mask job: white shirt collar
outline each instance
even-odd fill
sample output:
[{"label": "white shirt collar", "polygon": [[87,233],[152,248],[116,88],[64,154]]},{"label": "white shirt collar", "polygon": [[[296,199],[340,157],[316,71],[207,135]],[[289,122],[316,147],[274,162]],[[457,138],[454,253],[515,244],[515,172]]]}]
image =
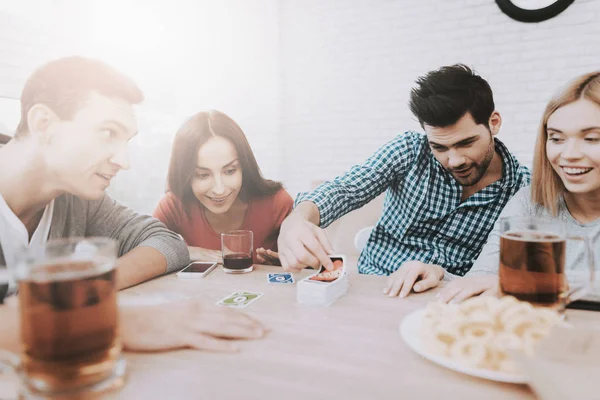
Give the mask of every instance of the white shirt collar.
[{"label": "white shirt collar", "polygon": [[25,248],[39,249],[46,244],[49,234],[53,215],[54,203],[54,199],[45,207],[44,212],[40,221],[30,240],[27,229],[23,223],[14,213],[7,204],[2,195],[0,195],[0,243],[9,274],[9,279],[10,291],[16,287],[14,278],[15,258],[18,252]]}]

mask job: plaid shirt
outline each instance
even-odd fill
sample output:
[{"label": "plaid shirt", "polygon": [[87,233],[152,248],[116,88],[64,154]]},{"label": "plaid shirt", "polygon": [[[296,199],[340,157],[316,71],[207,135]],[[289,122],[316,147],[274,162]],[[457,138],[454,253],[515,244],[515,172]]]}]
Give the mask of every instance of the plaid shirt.
[{"label": "plaid shirt", "polygon": [[481,250],[500,213],[511,197],[521,188],[530,184],[530,171],[516,160],[503,143],[495,138],[495,148],[502,159],[502,178],[477,192],[461,203],[462,188],[434,157],[424,135],[414,132],[405,132],[382,147],[362,165],[356,165],[346,173],[329,182],[325,182],[310,193],[301,193],[296,200],[296,204],[305,201],[312,201],[319,208],[321,227],[325,227],[345,214],[366,204],[387,189],[382,216],[377,223],[358,261],[359,273],[388,275],[396,271],[405,261],[416,260],[430,264],[440,265],[450,273],[461,276],[468,272]]}]

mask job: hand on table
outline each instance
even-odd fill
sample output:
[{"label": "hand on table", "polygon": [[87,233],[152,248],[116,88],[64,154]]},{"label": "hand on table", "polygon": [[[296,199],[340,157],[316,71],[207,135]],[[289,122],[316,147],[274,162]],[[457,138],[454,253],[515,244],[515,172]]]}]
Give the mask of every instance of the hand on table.
[{"label": "hand on table", "polygon": [[444,275],[444,269],[437,265],[426,264],[419,261],[407,261],[398,270],[389,276],[385,287],[383,293],[391,297],[399,296],[403,298],[409,295],[411,288],[415,292],[422,292],[437,286]]},{"label": "hand on table", "polygon": [[281,264],[278,253],[269,249],[257,248],[256,253],[257,259],[260,264],[270,265],[281,266]]},{"label": "hand on table", "polygon": [[468,298],[478,295],[497,295],[499,291],[498,275],[486,275],[484,276],[465,277],[454,280],[440,291],[436,296],[438,300],[444,303],[453,302],[453,303],[460,302]]},{"label": "hand on table", "polygon": [[210,305],[196,299],[192,299],[173,303],[167,303],[158,305],[132,306],[121,308],[121,336],[124,347],[128,350],[139,351],[155,351],[189,347],[192,348],[213,351],[234,352],[239,349],[231,339],[259,339],[266,335],[268,329],[255,319],[248,315],[232,309]]},{"label": "hand on table", "polygon": [[314,224],[301,218],[291,215],[282,223],[278,241],[279,257],[284,270],[287,271],[298,272],[304,268],[311,267],[318,269],[322,264],[328,270],[333,270],[333,265],[331,260],[328,255],[333,253],[333,250],[326,235],[325,231]]}]

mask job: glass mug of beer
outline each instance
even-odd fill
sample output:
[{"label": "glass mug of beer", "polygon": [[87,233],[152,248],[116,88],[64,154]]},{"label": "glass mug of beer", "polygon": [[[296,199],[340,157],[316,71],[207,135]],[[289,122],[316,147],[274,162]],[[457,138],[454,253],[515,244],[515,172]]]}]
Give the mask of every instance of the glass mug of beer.
[{"label": "glass mug of beer", "polygon": [[221,234],[221,242],[223,262],[224,272],[229,273],[238,274],[251,272],[253,269],[253,232],[248,230],[235,230]]},{"label": "glass mug of beer", "polygon": [[[562,313],[569,302],[579,299],[590,289],[594,279],[594,261],[590,240],[585,237],[568,236],[567,227],[563,222],[531,217],[500,218],[500,254],[499,277],[500,291],[506,295],[512,295],[518,299],[532,303],[533,305],[551,307]],[[583,258],[577,270],[565,271],[567,248],[574,244],[566,241],[581,241]]]},{"label": "glass mug of beer", "polygon": [[4,363],[12,365],[20,377],[22,394],[26,398],[47,398],[100,393],[122,386],[125,369],[125,362],[121,354],[121,344],[119,340],[116,277],[117,242],[108,238],[71,238],[50,241],[41,249],[27,249],[20,253],[16,265],[21,331],[21,355],[10,358],[5,357]]}]

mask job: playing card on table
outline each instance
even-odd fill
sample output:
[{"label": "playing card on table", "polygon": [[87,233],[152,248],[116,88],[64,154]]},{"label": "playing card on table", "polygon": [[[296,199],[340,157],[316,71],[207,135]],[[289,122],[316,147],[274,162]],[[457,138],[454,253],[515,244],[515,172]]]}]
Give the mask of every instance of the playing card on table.
[{"label": "playing card on table", "polygon": [[347,292],[348,286],[348,281],[346,271],[346,267],[345,256],[341,255],[331,255],[329,256],[333,263],[334,269],[330,272],[323,266],[314,274],[300,281],[298,285],[297,296],[298,302],[307,304],[322,305],[327,305],[332,303]]},{"label": "playing card on table", "polygon": [[263,293],[257,292],[237,291],[226,297],[216,303],[218,305],[237,308],[244,308],[251,304],[259,298],[262,297]]},{"label": "playing card on table", "polygon": [[293,284],[294,282],[293,274],[286,272],[284,273],[268,273],[267,276],[267,282],[270,284]]}]

